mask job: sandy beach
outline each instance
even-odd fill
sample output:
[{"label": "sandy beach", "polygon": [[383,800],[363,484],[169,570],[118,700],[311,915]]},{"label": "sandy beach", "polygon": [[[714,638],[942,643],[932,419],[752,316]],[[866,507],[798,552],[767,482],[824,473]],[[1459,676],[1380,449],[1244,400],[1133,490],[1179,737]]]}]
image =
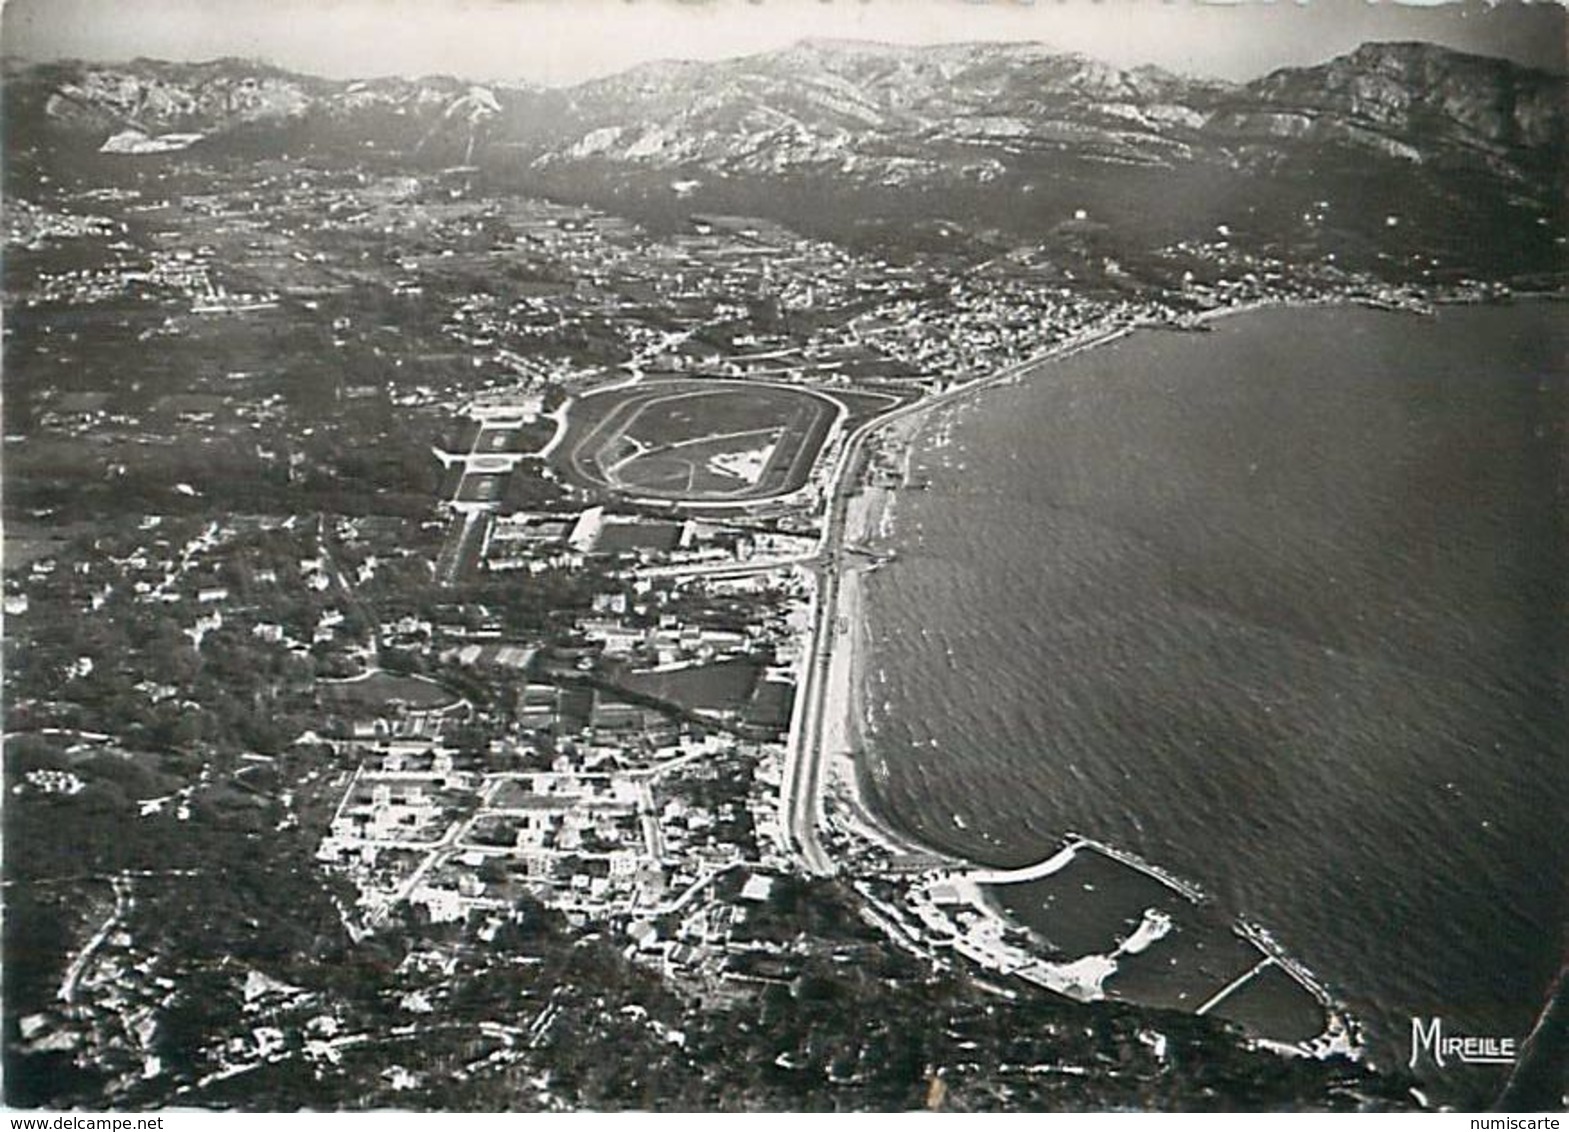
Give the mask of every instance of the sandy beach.
[{"label": "sandy beach", "polygon": [[[929,850],[891,830],[864,802],[861,776],[866,772],[864,750],[869,734],[864,701],[868,636],[863,599],[864,576],[873,566],[852,552],[846,552],[841,568],[834,621],[835,638],[827,675],[821,754],[824,764],[824,795],[838,803],[833,811],[840,825],[898,855],[923,853]],[[846,508],[845,546],[863,547],[876,542],[884,532],[883,522],[893,504],[894,493],[886,487],[869,487],[852,498]]]},{"label": "sandy beach", "polygon": [[[866,801],[863,776],[869,773],[866,746],[870,738],[865,698],[869,630],[864,616],[863,577],[882,563],[865,553],[883,550],[891,537],[893,513],[899,489],[868,484],[851,495],[846,502],[834,613],[827,623],[833,635],[824,684],[820,746],[823,797],[836,803],[832,812],[838,824],[896,854],[934,856],[933,849],[895,831]],[[870,430],[868,436],[903,448],[901,464],[906,481],[922,436],[937,415],[994,385],[1020,380],[1050,362],[1113,342],[1132,332],[1130,326],[1097,331],[1062,343],[1030,359],[953,388]],[[859,475],[859,468],[846,468],[846,475]]]}]

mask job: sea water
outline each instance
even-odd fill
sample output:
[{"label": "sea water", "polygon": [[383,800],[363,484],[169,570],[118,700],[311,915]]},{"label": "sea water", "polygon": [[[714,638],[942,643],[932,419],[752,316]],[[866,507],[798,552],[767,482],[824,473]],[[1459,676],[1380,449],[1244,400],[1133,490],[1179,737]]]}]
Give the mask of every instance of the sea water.
[{"label": "sea water", "polygon": [[[1375,1064],[1406,1062],[1412,1016],[1441,1017],[1453,1032],[1524,1036],[1563,953],[1569,834],[1569,393],[1564,306],[1540,300],[1503,307],[1445,308],[1431,317],[1348,308],[1273,309],[1219,320],[1208,334],[1147,330],[993,389],[928,423],[895,512],[896,561],[868,579],[869,659],[862,696],[873,727],[867,759],[874,803],[898,826],[936,846],[1000,865],[1038,860],[1070,830],[1122,845],[1200,884],[1227,910],[1261,921],[1365,1021]],[[1449,1096],[1484,1098],[1502,1082],[1499,1071],[1449,1068],[1433,1083]]]}]

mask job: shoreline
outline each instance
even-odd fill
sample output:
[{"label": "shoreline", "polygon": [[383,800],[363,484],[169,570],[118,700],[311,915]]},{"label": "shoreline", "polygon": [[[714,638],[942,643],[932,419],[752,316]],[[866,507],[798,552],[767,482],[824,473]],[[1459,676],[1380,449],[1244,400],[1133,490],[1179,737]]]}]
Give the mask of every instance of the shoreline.
[{"label": "shoreline", "polygon": [[[854,677],[859,670],[860,632],[846,632],[858,623],[861,582],[846,559],[865,549],[848,538],[853,519],[856,537],[865,537],[864,507],[868,486],[859,481],[867,465],[866,440],[907,421],[917,434],[932,412],[990,386],[1014,380],[1041,365],[1126,336],[1135,328],[1127,324],[1108,326],[1103,321],[1032,356],[867,421],[846,436],[823,483],[825,509],[816,554],[806,636],[784,761],[781,818],[789,850],[814,874],[828,876],[837,871],[822,843],[826,775],[851,784],[853,793],[860,794],[853,770],[854,753],[847,745],[859,735],[859,687]],[[857,797],[852,807],[877,841],[907,844],[884,820],[873,817]],[[836,744],[833,752],[824,751],[829,734]],[[851,758],[851,774],[842,770],[844,757]],[[842,633],[844,647],[834,647]]]},{"label": "shoreline", "polygon": [[[1114,343],[1142,331],[1165,330],[1185,333],[1184,327],[1153,323],[1130,323],[1088,331],[983,377],[975,378],[863,426],[864,439],[873,439],[895,425],[914,422],[905,442],[903,481],[898,488],[859,485],[848,500],[838,560],[841,576],[832,623],[854,627],[837,641],[824,695],[824,745],[820,755],[826,764],[826,781],[846,786],[847,804],[858,826],[875,835],[869,838],[880,844],[899,846],[898,852],[961,859],[926,844],[897,828],[897,823],[867,799],[865,775],[869,773],[865,745],[870,733],[864,678],[869,631],[860,615],[863,603],[860,575],[870,571],[844,563],[848,546],[878,546],[893,535],[890,515],[901,492],[906,491],[917,445],[939,411],[960,406],[994,386],[1017,383],[1037,369]],[[1205,329],[1226,319],[1274,310],[1304,310],[1346,307],[1409,315],[1419,312],[1378,305],[1356,299],[1336,297],[1321,299],[1263,299],[1205,310],[1193,317]],[[875,522],[868,523],[866,498],[877,494]],[[826,737],[831,732],[845,745],[836,750],[827,749]],[[964,859],[973,868],[992,867]],[[858,471],[845,466],[842,475]]]},{"label": "shoreline", "polygon": [[[865,684],[869,629],[862,614],[864,565],[847,563],[852,548],[880,544],[892,535],[890,513],[905,485],[895,488],[858,484],[847,500],[835,565],[840,573],[829,624],[836,627],[836,639],[824,677],[822,734],[817,757],[823,762],[821,792],[838,803],[836,817],[861,837],[898,855],[946,860],[975,867],[980,865],[925,844],[903,831],[867,797],[868,745],[871,729],[866,710]],[[903,478],[907,483],[917,445],[938,412],[959,406],[992,387],[1019,381],[1039,368],[1117,342],[1142,328],[1134,324],[1094,328],[995,372],[954,386],[865,426],[861,441],[884,435],[892,428],[906,427]],[[839,473],[848,476],[861,474],[864,456],[854,453]],[[822,644],[814,640],[807,651],[815,652]],[[831,533],[824,529],[825,545]]]},{"label": "shoreline", "polygon": [[[868,744],[872,731],[865,700],[869,627],[863,615],[863,575],[878,567],[845,561],[860,548],[880,545],[892,535],[891,514],[900,491],[907,490],[903,483],[895,488],[858,483],[846,500],[844,523],[832,566],[839,571],[834,607],[827,621],[836,636],[824,677],[821,732],[817,757],[822,764],[819,793],[836,804],[834,817],[855,834],[897,855],[978,867],[976,863],[927,845],[901,830],[867,798]],[[1141,328],[1133,325],[1096,328],[992,373],[955,386],[864,426],[859,442],[885,435],[889,430],[904,427],[903,481],[907,482],[917,444],[937,413],[958,406],[994,386],[1015,382],[1043,366],[1119,341]],[[852,453],[838,473],[842,476],[860,476],[866,460],[862,453]],[[807,651],[815,653],[822,643],[814,640]],[[817,817],[826,826],[826,811]],[[824,545],[831,536],[825,528]]]},{"label": "shoreline", "polygon": [[[875,736],[867,682],[871,635],[865,613],[864,577],[887,561],[878,556],[874,564],[850,561],[870,548],[880,551],[892,534],[891,512],[900,492],[907,490],[917,444],[941,411],[958,407],[989,388],[1036,375],[1051,363],[1121,340],[1140,330],[1190,328],[1136,323],[1097,328],[983,377],[957,385],[866,427],[856,443],[887,437],[890,429],[902,428],[902,474],[897,488],[856,481],[847,497],[838,546],[827,556],[828,570],[838,570],[833,606],[824,622],[834,637],[822,674],[820,737],[814,754],[821,765],[815,822],[826,832],[868,842],[897,857],[924,864],[927,871],[939,870],[981,899],[972,904],[998,931],[1020,926],[987,895],[986,885],[1048,875],[1068,863],[1077,847],[1090,847],[1197,903],[1203,895],[1195,886],[1124,850],[1069,832],[1041,860],[1016,868],[1000,868],[927,845],[898,826],[877,797],[872,746]],[[1324,1009],[1325,1029],[1311,1041],[1293,1044],[1256,1039],[1285,1055],[1324,1057],[1334,1055],[1363,1056],[1360,1027],[1317,977],[1292,958],[1263,928],[1247,920],[1234,920],[1230,929],[1265,957],[1259,968],[1275,965]],[[1271,299],[1203,311],[1194,319],[1204,331],[1223,319],[1270,310],[1371,305],[1343,299],[1324,301]],[[1033,961],[1038,984],[1059,990],[1078,979],[1080,972],[1051,970],[1053,965]],[[969,957],[986,969],[1015,970],[1023,956],[994,957],[987,946]],[[837,473],[860,478],[868,462],[865,452],[850,452]],[[831,548],[832,503],[822,542],[825,550]],[[817,655],[825,643],[813,638],[807,651]],[[1074,985],[1077,998],[1090,989]]]}]

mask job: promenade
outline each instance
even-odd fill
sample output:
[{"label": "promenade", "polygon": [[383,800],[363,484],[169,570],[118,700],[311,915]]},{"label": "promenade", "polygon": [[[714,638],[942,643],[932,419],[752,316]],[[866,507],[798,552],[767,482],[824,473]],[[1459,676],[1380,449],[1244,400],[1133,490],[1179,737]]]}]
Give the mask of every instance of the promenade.
[{"label": "promenade", "polygon": [[[837,756],[854,760],[859,731],[859,652],[863,637],[862,566],[849,561],[847,548],[861,545],[874,530],[860,481],[869,438],[902,422],[910,424],[912,441],[928,414],[989,387],[1011,381],[1047,363],[1111,342],[1132,332],[1129,326],[1095,328],[1020,362],[879,416],[855,429],[847,437],[826,485],[823,530],[812,570],[815,582],[809,633],[788,744],[783,781],[785,825],[793,854],[813,875],[832,876],[836,867],[821,843],[822,801],[828,760]],[[901,844],[912,853],[919,849],[888,829],[878,827],[879,840]],[[863,806],[860,819],[873,827],[880,825]],[[847,777],[852,786],[856,778],[852,765]]]}]

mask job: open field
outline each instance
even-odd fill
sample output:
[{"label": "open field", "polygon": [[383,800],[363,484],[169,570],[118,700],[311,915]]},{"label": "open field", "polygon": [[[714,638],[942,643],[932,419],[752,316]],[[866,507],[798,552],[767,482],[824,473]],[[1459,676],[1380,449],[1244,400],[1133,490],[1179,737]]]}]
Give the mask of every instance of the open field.
[{"label": "open field", "polygon": [[426,679],[383,672],[376,672],[363,678],[319,685],[323,701],[346,711],[377,712],[390,703],[401,703],[415,709],[435,709],[448,707],[458,702],[458,697],[439,684]]},{"label": "open field", "polygon": [[32,535],[12,535],[9,531],[3,541],[3,552],[0,557],[7,572],[18,570],[28,566],[33,562],[51,558],[69,544],[69,539],[46,534]]},{"label": "open field", "polygon": [[473,450],[478,453],[508,453],[521,450],[518,446],[522,430],[515,427],[486,427],[480,433],[474,444]]},{"label": "open field", "polygon": [[567,440],[558,451],[557,462],[567,478],[581,486],[606,488],[632,496],[696,502],[746,502],[784,495],[803,486],[831,430],[844,411],[836,402],[807,390],[755,383],[715,381],[656,381],[588,394],[571,407]]},{"label": "open field", "polygon": [[495,502],[500,498],[506,478],[505,474],[492,472],[475,472],[463,476],[457,492],[457,498],[459,502],[482,503]]},{"label": "open field", "polygon": [[703,711],[739,711],[749,703],[759,679],[762,665],[752,659],[742,658],[666,671],[628,673],[619,682],[628,689],[674,702],[690,710]]},{"label": "open field", "polygon": [[526,782],[506,778],[499,785],[489,801],[487,810],[548,809],[565,810],[575,805],[580,795],[576,790],[555,795],[537,793],[532,785]]}]

